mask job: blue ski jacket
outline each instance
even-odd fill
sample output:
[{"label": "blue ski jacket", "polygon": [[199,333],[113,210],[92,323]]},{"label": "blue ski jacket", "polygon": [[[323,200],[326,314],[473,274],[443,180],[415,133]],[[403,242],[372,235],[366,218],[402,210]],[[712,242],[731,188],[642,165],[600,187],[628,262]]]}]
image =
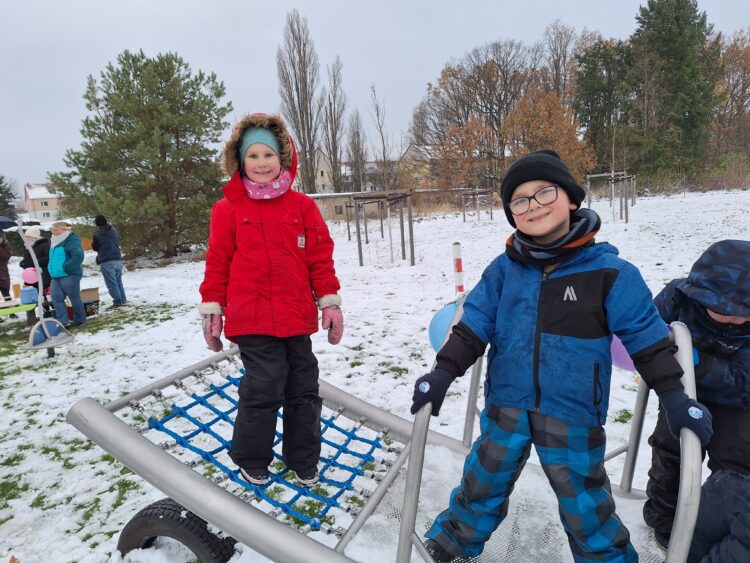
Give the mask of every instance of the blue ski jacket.
[{"label": "blue ski jacket", "polygon": [[[669,331],[653,303],[651,293],[636,267],[619,257],[615,247],[605,242],[584,247],[547,275],[538,267],[512,260],[505,253],[496,258],[485,270],[480,281],[465,300],[462,321],[484,345],[490,344],[485,394],[493,405],[517,407],[552,416],[572,425],[589,427],[603,424],[606,419],[610,389],[612,333],[618,335],[631,356],[647,354],[649,348],[660,343],[662,352]],[[659,393],[681,387],[678,374],[661,383],[653,372],[648,375],[639,369],[646,382]]]}]

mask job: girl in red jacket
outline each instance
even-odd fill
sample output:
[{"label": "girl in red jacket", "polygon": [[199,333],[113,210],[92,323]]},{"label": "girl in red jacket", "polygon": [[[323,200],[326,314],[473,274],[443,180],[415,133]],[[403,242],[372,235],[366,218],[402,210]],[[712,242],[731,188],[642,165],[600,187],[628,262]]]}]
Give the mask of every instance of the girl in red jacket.
[{"label": "girl in red jacket", "polygon": [[254,114],[245,117],[235,126],[223,154],[223,167],[230,180],[222,189],[224,197],[213,206],[204,280],[200,287],[204,334],[209,347],[216,352],[221,350],[221,332],[238,345],[246,374],[241,380],[230,456],[239,467],[242,477],[254,485],[265,485],[270,479],[268,467],[272,460],[278,409],[284,405],[282,458],[301,485],[310,486],[320,479],[317,467],[321,445],[319,420],[322,402],[318,392],[318,367],[309,336],[317,331],[318,308],[322,309],[322,325],[331,344],[337,344],[343,335],[340,289],[333,262],[333,242],[315,202],[309,196],[290,190],[297,168],[296,150],[283,121],[276,115]]}]

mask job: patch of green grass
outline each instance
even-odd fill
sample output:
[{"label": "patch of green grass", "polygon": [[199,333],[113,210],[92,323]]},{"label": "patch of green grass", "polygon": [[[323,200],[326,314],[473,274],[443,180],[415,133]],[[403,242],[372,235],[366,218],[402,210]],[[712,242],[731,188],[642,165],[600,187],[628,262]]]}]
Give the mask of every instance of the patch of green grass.
[{"label": "patch of green grass", "polygon": [[311,490],[312,493],[314,493],[319,496],[322,497],[328,498],[330,495],[329,491],[323,486],[320,484],[316,484]]},{"label": "patch of green grass", "polygon": [[361,508],[366,504],[366,500],[363,498],[357,495],[352,495],[347,497],[346,497],[345,501],[350,504],[354,505],[360,508]]},{"label": "patch of green grass", "polygon": [[80,525],[76,531],[79,532],[93,516],[95,514],[100,510],[101,500],[98,496],[92,499],[92,500],[85,503],[81,503],[75,506],[75,509],[79,511],[83,511],[81,518]]},{"label": "patch of green grass", "polygon": [[24,458],[24,454],[16,453],[5,459],[0,463],[0,465],[9,467],[18,465]]},{"label": "patch of green grass", "polygon": [[44,508],[46,497],[44,494],[40,494],[31,502],[30,507],[35,508],[44,509]]},{"label": "patch of green grass", "polygon": [[[323,502],[312,499],[305,499],[294,504],[293,507],[298,513],[313,518],[317,518],[324,505]],[[297,517],[291,515],[287,515],[286,520],[300,526],[307,524],[307,522]],[[327,514],[321,521],[332,526],[335,521],[335,518]]]},{"label": "patch of green grass", "polygon": [[350,367],[355,368],[364,365],[364,363],[358,360],[355,360],[350,363]]},{"label": "patch of green grass", "polygon": [[364,348],[363,344],[359,343],[361,344],[355,345],[357,346],[350,347],[351,350],[356,351],[362,351]]},{"label": "patch of green grass", "polygon": [[136,490],[140,488],[140,485],[136,482],[125,479],[119,479],[109,490],[110,492],[115,490],[117,491],[117,495],[110,509],[110,512],[114,510],[123,504],[128,493],[128,492]]},{"label": "patch of green grass", "polygon": [[362,467],[363,470],[368,471],[374,471],[375,465],[373,462],[369,461],[362,466]]},{"label": "patch of green grass", "polygon": [[628,409],[621,409],[617,414],[614,419],[615,422],[626,423],[630,421],[633,417],[633,413]]},{"label": "patch of green grass", "polygon": [[275,485],[265,490],[265,493],[268,497],[274,500],[279,501],[284,493],[284,487],[277,485]]},{"label": "patch of green grass", "polygon": [[398,378],[410,372],[409,371],[408,368],[406,368],[395,366],[389,366],[388,371],[394,374],[394,378]]},{"label": "patch of green grass", "polygon": [[9,501],[19,498],[23,492],[28,491],[29,485],[25,483],[21,484],[19,479],[14,476],[9,476],[11,477],[0,482],[0,510],[9,507]]},{"label": "patch of green grass", "polygon": [[61,461],[64,469],[71,469],[75,467],[75,464],[72,462],[70,457],[64,456],[62,452],[56,447],[50,446],[43,446],[41,451],[44,455],[48,455],[50,457],[55,461]]}]

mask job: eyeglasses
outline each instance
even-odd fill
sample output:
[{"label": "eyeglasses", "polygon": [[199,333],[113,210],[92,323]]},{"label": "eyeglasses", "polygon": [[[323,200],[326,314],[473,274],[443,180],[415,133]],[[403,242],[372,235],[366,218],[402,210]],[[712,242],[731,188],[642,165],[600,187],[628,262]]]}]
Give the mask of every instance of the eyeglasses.
[{"label": "eyeglasses", "polygon": [[558,198],[558,186],[554,185],[549,185],[538,190],[531,196],[526,196],[517,198],[510,201],[507,205],[512,214],[517,216],[525,214],[530,208],[530,204],[532,199],[536,201],[541,205],[547,205],[553,203]]}]

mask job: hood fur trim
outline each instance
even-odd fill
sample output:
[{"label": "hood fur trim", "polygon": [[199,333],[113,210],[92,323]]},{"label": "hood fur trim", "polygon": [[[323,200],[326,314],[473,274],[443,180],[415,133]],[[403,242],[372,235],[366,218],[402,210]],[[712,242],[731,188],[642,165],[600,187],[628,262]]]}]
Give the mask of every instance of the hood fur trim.
[{"label": "hood fur trim", "polygon": [[293,155],[294,149],[286,126],[280,116],[258,113],[245,116],[236,124],[225,146],[221,160],[221,166],[225,174],[231,178],[239,169],[238,151],[241,138],[246,129],[250,127],[260,127],[268,129],[276,135],[280,146],[280,162],[283,169],[290,170],[293,175],[296,171],[292,169],[294,162]]}]

